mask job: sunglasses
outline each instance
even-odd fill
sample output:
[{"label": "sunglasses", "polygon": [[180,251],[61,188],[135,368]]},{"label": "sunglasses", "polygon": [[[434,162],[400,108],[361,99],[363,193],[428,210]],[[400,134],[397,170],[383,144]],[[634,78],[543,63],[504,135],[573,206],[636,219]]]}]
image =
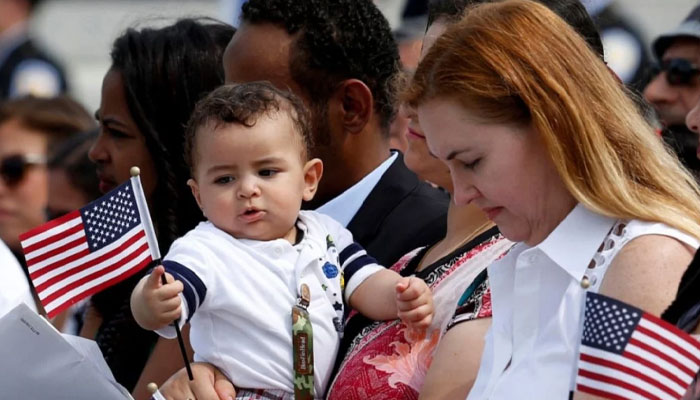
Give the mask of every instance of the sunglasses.
[{"label": "sunglasses", "polygon": [[35,154],[26,154],[24,155],[19,154],[7,156],[0,161],[0,176],[8,187],[13,187],[22,181],[29,169],[34,166],[45,165],[46,161],[45,157]]},{"label": "sunglasses", "polygon": [[673,59],[668,59],[654,65],[651,68],[653,76],[656,76],[663,71],[666,73],[666,79],[668,84],[672,86],[687,86],[691,84],[693,79],[696,75],[700,74],[700,70],[697,65],[693,64],[689,60],[680,58],[675,58]]}]

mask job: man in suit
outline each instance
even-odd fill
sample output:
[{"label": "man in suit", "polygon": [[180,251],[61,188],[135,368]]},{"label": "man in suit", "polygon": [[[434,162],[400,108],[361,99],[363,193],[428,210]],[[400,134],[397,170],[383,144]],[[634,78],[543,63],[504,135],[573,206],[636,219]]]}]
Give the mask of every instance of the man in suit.
[{"label": "man in suit", "polygon": [[389,128],[396,112],[396,79],[400,70],[399,54],[387,21],[370,0],[250,0],[243,7],[241,25],[226,49],[223,62],[227,83],[266,80],[281,88],[290,90],[302,98],[311,111],[314,131],[313,156],[321,158],[324,164],[324,174],[314,203],[305,205],[333,217],[348,228],[360,244],[383,265],[389,266],[405,253],[419,246],[433,243],[445,235],[447,194],[420,181],[404,164],[400,153],[389,151]]}]

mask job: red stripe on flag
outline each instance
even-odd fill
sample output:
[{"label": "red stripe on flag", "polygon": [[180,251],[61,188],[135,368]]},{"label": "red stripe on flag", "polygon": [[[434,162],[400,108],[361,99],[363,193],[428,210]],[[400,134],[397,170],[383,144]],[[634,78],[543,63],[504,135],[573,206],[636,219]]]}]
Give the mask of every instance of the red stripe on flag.
[{"label": "red stripe on flag", "polygon": [[81,223],[69,228],[64,231],[51,236],[43,240],[31,245],[27,247],[23,247],[24,254],[26,255],[31,253],[40,248],[44,247],[60,240],[84,229],[84,225]]},{"label": "red stripe on flag", "polygon": [[[686,334],[681,330],[665,321],[653,315],[649,314],[644,314],[643,318],[648,320],[650,322],[665,328],[666,331],[673,333],[675,337],[682,340],[690,346],[700,350],[700,342],[695,340],[690,336]],[[692,355],[688,357],[700,365],[700,360]]]},{"label": "red stripe on flag", "polygon": [[[45,298],[41,299],[42,304],[46,307],[49,303],[70,291],[82,285],[87,282],[94,280],[102,276],[119,268],[130,261],[145,253],[148,253],[148,243],[144,243],[144,244],[131,253],[122,258],[115,263],[86,276],[56,291]],[[40,292],[38,297],[41,297]]]},{"label": "red stripe on flag", "polygon": [[[35,287],[38,294],[39,294],[47,288],[58,282],[63,280],[68,277],[80,272],[91,267],[107,260],[117,255],[127,249],[131,245],[145,236],[145,232],[141,230],[119,246],[95,258],[77,266],[69,270],[63,272]],[[69,263],[66,262],[62,262],[61,267]]]},{"label": "red stripe on flag", "polygon": [[51,264],[49,264],[36,271],[30,273],[30,279],[34,280],[43,275],[53,270],[61,267],[67,264],[85,257],[90,254],[89,248],[86,248],[72,255],[65,258],[59,260]]},{"label": "red stripe on flag", "polygon": [[[622,364],[606,359],[582,353],[580,357],[581,360],[613,369],[635,377],[646,382],[651,385],[659,388],[673,397],[678,397],[677,393],[669,387],[645,374],[636,371]],[[681,383],[680,386],[683,387],[688,385]]]},{"label": "red stripe on flag", "polygon": [[637,327],[637,331],[647,335],[658,341],[671,348],[675,351],[691,361],[696,364],[700,364],[700,359],[699,359],[675,343],[672,342],[655,332],[640,325]]},{"label": "red stripe on flag", "polygon": [[672,358],[658,350],[643,342],[633,337],[628,341],[628,346],[631,344],[641,348],[646,351],[655,355],[663,360],[668,363],[673,365],[687,375],[691,377],[695,375],[695,371],[693,371],[676,360]]},{"label": "red stripe on flag", "polygon": [[638,387],[632,385],[624,381],[597,373],[586,370],[579,369],[578,375],[597,381],[610,384],[614,386],[620,387],[632,392],[636,393],[645,398],[650,399],[658,398],[653,395]]},{"label": "red stripe on flag", "polygon": [[621,355],[626,358],[641,364],[663,375],[667,378],[673,381],[679,385],[679,386],[684,387],[688,385],[688,382],[680,378],[675,374],[661,367],[657,364],[650,362],[650,361],[628,351],[626,351]]},{"label": "red stripe on flag", "polygon": [[620,396],[616,394],[601,390],[594,388],[581,384],[577,384],[577,391],[590,394],[607,399],[616,400],[629,400],[628,398]]},{"label": "red stripe on flag", "polygon": [[47,312],[48,317],[52,318],[82,299],[92,295],[105,289],[130,277],[149,264],[152,260],[150,254],[144,261],[136,265],[132,268],[113,278],[104,282],[101,284],[77,294],[49,312]]},{"label": "red stripe on flag", "polygon": [[19,235],[20,242],[30,238],[62,224],[68,221],[80,216],[80,210],[75,210],[61,217],[52,220],[40,226]]},{"label": "red stripe on flag", "polygon": [[50,258],[67,251],[81,244],[86,243],[86,239],[84,235],[80,237],[59,247],[56,248],[27,261],[27,265],[30,267]]}]

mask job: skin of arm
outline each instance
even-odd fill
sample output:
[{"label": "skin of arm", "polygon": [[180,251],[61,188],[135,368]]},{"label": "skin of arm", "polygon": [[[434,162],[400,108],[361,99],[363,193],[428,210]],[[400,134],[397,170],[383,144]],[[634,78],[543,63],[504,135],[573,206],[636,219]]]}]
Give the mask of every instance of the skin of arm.
[{"label": "skin of arm", "polygon": [[433,314],[433,304],[432,293],[423,280],[413,277],[402,277],[394,271],[388,270],[381,270],[368,277],[358,286],[350,297],[349,302],[351,306],[367,317],[376,320],[387,320],[399,318],[409,327],[417,329],[425,329],[431,325]]},{"label": "skin of arm", "polygon": [[[611,264],[600,289],[600,293],[638,307],[646,312],[659,317],[672,302],[676,295],[678,286],[683,273],[692,260],[694,251],[674,238],[658,235],[646,235],[634,239],[622,248]],[[577,392],[573,398],[577,400],[586,400],[603,399],[600,397]]]},{"label": "skin of arm", "polygon": [[491,324],[491,318],[483,318],[461,323],[453,327],[444,334],[434,354],[423,385],[420,391],[419,400],[458,399],[466,398],[474,383],[477,375],[484,346],[486,333]]},{"label": "skin of arm", "polygon": [[[149,330],[156,330],[165,327],[173,321],[181,316],[181,300],[179,295],[183,290],[183,284],[179,281],[175,281],[171,274],[166,273],[162,265],[154,268],[151,274],[142,278],[133,290],[131,297],[131,309],[136,322],[143,328]],[[164,273],[165,275],[167,284],[162,284],[161,277]]]},{"label": "skin of arm", "polygon": [[103,319],[101,314],[97,310],[94,305],[90,302],[85,312],[84,317],[84,321],[79,336],[93,340],[94,340],[97,334],[98,330],[102,323]]}]

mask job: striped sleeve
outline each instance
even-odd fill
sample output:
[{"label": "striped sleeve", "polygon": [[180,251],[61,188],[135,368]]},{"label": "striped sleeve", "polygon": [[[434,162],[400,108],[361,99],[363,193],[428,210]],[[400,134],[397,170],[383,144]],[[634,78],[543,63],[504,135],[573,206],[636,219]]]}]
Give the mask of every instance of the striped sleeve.
[{"label": "striped sleeve", "polygon": [[[183,292],[179,294],[182,302],[182,313],[177,323],[181,329],[192,317],[205,298],[207,291],[206,287],[200,278],[192,271],[180,263],[170,260],[164,260],[162,264],[167,272],[173,275],[174,279],[181,281],[183,284]],[[165,338],[172,339],[176,337],[176,332],[173,325],[170,324],[155,331],[156,333]]]},{"label": "striped sleeve", "polygon": [[207,290],[206,286],[202,280],[191,270],[185,266],[175,261],[169,260],[164,260],[163,265],[168,273],[172,274],[175,279],[181,281],[184,287],[182,294],[184,298],[187,308],[186,323],[190,320],[204,300],[206,296]]},{"label": "striped sleeve", "polygon": [[340,268],[343,271],[345,283],[344,296],[346,302],[349,302],[350,297],[354,291],[363,281],[376,272],[384,269],[384,267],[380,266],[374,258],[368,255],[364,248],[355,242],[353,242],[341,250],[339,257]]}]

